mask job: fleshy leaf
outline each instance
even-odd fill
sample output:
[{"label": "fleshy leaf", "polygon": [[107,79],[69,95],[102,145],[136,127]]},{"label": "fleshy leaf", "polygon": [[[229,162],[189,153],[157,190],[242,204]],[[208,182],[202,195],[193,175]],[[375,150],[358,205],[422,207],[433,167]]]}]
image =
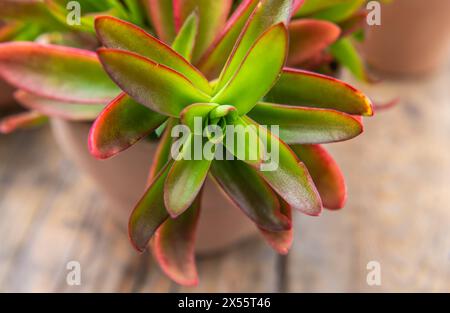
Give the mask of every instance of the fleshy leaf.
[{"label": "fleshy leaf", "polygon": [[20,129],[27,129],[39,126],[47,122],[48,121],[48,117],[36,111],[28,111],[6,117],[0,120],[0,133],[4,134],[8,134]]},{"label": "fleshy leaf", "polygon": [[327,21],[308,19],[302,19],[291,22],[289,25],[290,43],[289,54],[287,65],[290,66],[297,66],[309,60],[321,52],[332,43],[338,39],[340,32],[339,27],[332,23]]},{"label": "fleshy leaf", "polygon": [[206,78],[184,58],[167,45],[149,34],[142,29],[132,24],[110,16],[103,16],[96,19],[96,28],[98,36],[104,46],[108,48],[124,50],[132,52],[147,58],[151,60],[155,63],[159,63],[176,71],[187,78],[194,86],[207,93],[211,93],[211,88]]},{"label": "fleshy leaf", "polygon": [[345,183],[344,177],[337,164],[328,152],[322,147],[318,145],[295,145],[290,146],[307,168],[318,190],[324,205],[327,209],[335,210],[343,208],[345,204],[347,196],[347,189]]},{"label": "fleshy leaf", "polygon": [[176,37],[172,45],[173,50],[174,50],[184,57],[186,60],[191,61],[192,57],[193,50],[195,45],[199,22],[198,19],[198,15],[195,10],[186,20]]},{"label": "fleshy leaf", "polygon": [[272,190],[258,174],[255,170],[243,162],[238,160],[225,160],[221,161],[215,160],[211,167],[211,173],[222,189],[229,197],[258,227],[270,231],[281,231],[291,229],[291,223],[284,215],[280,213],[280,205],[277,196]]},{"label": "fleshy leaf", "polygon": [[225,139],[223,142],[228,151],[238,159],[250,165],[255,168],[259,169],[260,166],[265,158],[263,142],[259,138],[259,127],[250,123],[241,117],[232,115],[227,117],[227,125],[233,126],[234,131],[230,133],[235,137],[232,141],[228,138],[229,134],[225,133]]},{"label": "fleshy leaf", "polygon": [[171,132],[173,127],[178,123],[176,119],[170,117],[167,121],[164,131],[161,137],[156,151],[153,160],[150,170],[148,180],[148,186],[152,182],[154,178],[165,165],[172,159],[171,155],[172,139]]},{"label": "fleshy leaf", "polygon": [[342,66],[346,67],[356,78],[362,81],[369,81],[368,75],[367,75],[364,63],[356,49],[349,38],[342,38],[332,45],[330,47],[330,52]]},{"label": "fleshy leaf", "polygon": [[193,86],[190,81],[179,73],[163,65],[156,63],[149,59],[128,51],[101,48],[98,51],[99,56],[106,70],[111,77],[123,90],[137,101],[158,112],[169,116],[178,117],[180,113],[184,108],[193,103],[204,102],[209,102],[210,97]]},{"label": "fleshy leaf", "polygon": [[292,8],[293,14],[298,11],[305,2],[305,0],[294,0],[293,3],[293,10]]},{"label": "fleshy leaf", "polygon": [[268,29],[276,24],[283,23],[287,24],[290,18],[293,0],[261,0],[250,17],[230,55],[224,68],[220,76],[218,85],[216,90],[220,90],[232,79],[246,57],[250,49],[258,38]]},{"label": "fleshy leaf", "polygon": [[85,50],[66,47],[23,42],[0,44],[0,76],[16,87],[41,96],[64,101],[72,101],[82,103],[106,103],[121,91],[108,77],[102,67],[95,53]]},{"label": "fleshy leaf", "polygon": [[0,22],[0,42],[4,42],[13,40],[16,35],[23,29],[24,25],[25,24],[15,21],[11,22],[3,24],[4,23]]},{"label": "fleshy leaf", "polygon": [[[210,167],[211,161],[204,158],[196,160],[194,159],[188,160],[183,158],[179,160],[176,160],[170,171],[165,184],[164,191],[164,195],[166,207],[172,218],[175,218],[182,214],[193,202],[202,188]],[[195,135],[191,134],[189,139],[183,146],[181,154],[185,154],[194,149],[194,141]]]},{"label": "fleshy leaf", "polygon": [[306,71],[291,69],[284,69],[283,73],[278,81],[266,97],[265,100],[269,102],[281,104],[332,109],[351,114],[368,116],[373,115],[372,104],[368,97],[348,84],[334,78]]},{"label": "fleshy leaf", "polygon": [[162,270],[172,279],[179,284],[189,286],[197,285],[198,281],[198,276],[195,263],[195,233],[199,218],[201,202],[201,195],[199,195],[189,209],[176,219],[169,219],[163,223],[156,233],[154,238],[153,247],[154,254]]},{"label": "fleshy leaf", "polygon": [[287,53],[288,35],[287,30],[284,24],[280,23],[272,27],[264,33],[261,36],[252,47],[233,78],[213,97],[212,101],[217,103],[231,105],[237,108],[239,114],[244,115],[251,110],[256,103],[269,91],[276,81],[285,62]]},{"label": "fleshy leaf", "polygon": [[145,250],[149,241],[161,224],[165,222],[170,217],[164,205],[164,183],[173,162],[168,162],[154,179],[133,211],[130,217],[128,230],[131,242],[136,249],[141,252]]},{"label": "fleshy leaf", "polygon": [[52,117],[62,118],[66,120],[77,121],[93,121],[104,108],[104,104],[85,104],[69,102],[64,102],[43,97],[21,90],[19,90],[14,95],[16,100],[25,107],[31,110],[37,111],[44,115]]},{"label": "fleshy leaf", "polygon": [[[263,169],[259,173],[266,181],[292,208],[300,211],[308,215],[316,216],[320,214],[322,210],[322,205],[320,197],[314,184],[306,168],[298,159],[292,150],[283,142],[269,131],[260,127],[260,136],[263,141],[270,156],[270,160],[266,162],[267,167]],[[246,122],[258,125],[249,118],[245,117]],[[268,164],[269,162],[274,166],[272,167]]]},{"label": "fleshy leaf", "polygon": [[259,103],[248,115],[262,125],[280,125],[280,138],[285,142],[289,144],[295,143],[300,144],[309,143],[307,144],[327,143],[348,140],[357,136],[363,132],[363,124],[350,115],[337,111],[333,110],[291,106],[266,103]]},{"label": "fleshy leaf", "polygon": [[221,71],[225,64],[242,30],[253,11],[260,0],[244,0],[235,11],[227,23],[222,33],[218,36],[198,63],[198,67],[208,78],[213,79],[219,76]]},{"label": "fleshy leaf", "polygon": [[158,37],[165,42],[171,43],[175,37],[176,34],[174,18],[174,12],[173,1],[167,0],[144,0],[147,4],[147,8],[148,14],[151,18],[153,24],[156,30]]},{"label": "fleshy leaf", "polygon": [[0,0],[0,20],[17,20],[28,21],[32,22],[36,25],[37,23],[43,25],[55,27],[62,27],[58,21],[54,19],[52,15],[48,11],[43,1],[37,0]]},{"label": "fleshy leaf", "polygon": [[232,0],[210,1],[212,0],[173,0],[174,4],[175,25],[177,30],[179,30],[187,18],[194,10],[198,10],[199,16],[199,31],[196,44],[193,55],[193,61],[196,62],[214,40],[217,35],[223,28],[231,8]]},{"label": "fleshy leaf", "polygon": [[[187,140],[182,147],[180,152],[171,169],[166,180],[164,188],[164,196],[166,207],[172,218],[176,218],[186,210],[194,201],[201,189],[208,173],[211,163],[211,159],[204,158],[203,153],[200,156],[196,157],[194,149],[203,149],[203,141],[202,134],[196,134],[191,119],[195,116],[204,119],[207,115],[216,105],[208,104],[194,104],[186,108],[181,114],[181,119],[183,123],[189,127],[191,131]],[[195,145],[198,140],[199,145]]]},{"label": "fleshy leaf", "polygon": [[136,102],[124,93],[122,93],[105,107],[92,126],[89,136],[89,149],[92,155],[100,159],[106,159],[126,149],[153,131],[165,121],[168,117],[155,112]]},{"label": "fleshy leaf", "polygon": [[[270,231],[260,228],[261,233],[265,239],[272,247],[276,251],[280,254],[285,255],[289,252],[291,246],[293,241],[293,234],[294,230],[292,226],[291,229],[282,231]],[[290,221],[292,221],[292,212],[291,208],[285,201],[280,198],[279,200],[280,204],[280,212]]]},{"label": "fleshy leaf", "polygon": [[348,0],[305,0],[302,6],[295,11],[295,16],[300,17],[306,16],[329,8],[337,5],[343,3],[350,1]]}]

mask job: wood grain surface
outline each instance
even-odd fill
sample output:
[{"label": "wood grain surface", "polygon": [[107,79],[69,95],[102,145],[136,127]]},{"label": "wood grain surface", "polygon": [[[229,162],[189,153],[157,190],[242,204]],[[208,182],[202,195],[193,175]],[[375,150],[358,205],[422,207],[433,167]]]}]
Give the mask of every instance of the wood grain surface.
[{"label": "wood grain surface", "polygon": [[[92,182],[62,155],[47,128],[0,137],[0,292],[38,292],[248,292],[403,291],[450,291],[450,67],[431,77],[424,78],[420,81],[386,82],[367,91],[381,100],[396,96],[401,97],[401,104],[388,111],[381,112],[366,122],[366,132],[357,140],[328,146],[347,176],[349,199],[347,206],[340,212],[326,212],[317,219],[296,214],[294,246],[288,257],[280,257],[258,238],[247,240],[219,254],[198,259],[200,283],[197,288],[180,287],[166,279],[148,253],[139,256],[131,247],[124,230],[109,212],[110,207]],[[81,263],[81,286],[70,286],[66,283],[67,263],[74,260]],[[366,281],[367,263],[376,260],[381,266],[381,286],[369,286]]]}]

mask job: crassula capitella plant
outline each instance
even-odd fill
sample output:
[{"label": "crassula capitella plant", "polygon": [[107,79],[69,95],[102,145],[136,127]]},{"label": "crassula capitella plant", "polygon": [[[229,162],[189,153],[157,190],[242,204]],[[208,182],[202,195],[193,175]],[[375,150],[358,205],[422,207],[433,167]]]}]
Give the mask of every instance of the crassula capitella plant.
[{"label": "crassula capitella plant", "polygon": [[[237,40],[218,78],[210,81],[190,63],[197,24],[188,18],[171,48],[135,26],[110,17],[97,18],[96,24],[97,34],[105,48],[98,49],[98,56],[110,77],[124,92],[108,105],[93,124],[89,138],[89,147],[92,154],[99,158],[111,157],[158,129],[164,128],[150,173],[149,186],[131,214],[129,225],[129,232],[132,243],[139,251],[143,251],[151,240],[154,253],[162,268],[172,279],[182,284],[195,284],[197,280],[194,259],[195,228],[200,214],[200,202],[204,182],[208,174],[232,200],[256,225],[270,244],[279,252],[287,253],[292,240],[291,209],[315,216],[320,214],[323,206],[332,209],[342,208],[345,200],[345,188],[342,176],[333,160],[319,144],[350,139],[362,133],[362,125],[358,115],[372,115],[371,103],[362,93],[335,79],[308,72],[285,68],[289,41],[287,26],[291,13],[291,1],[265,1],[256,6]],[[224,126],[279,125],[280,138],[273,135],[268,128],[258,128],[256,136],[261,140],[263,148],[248,142],[239,147],[227,145],[226,136],[216,139],[194,130],[194,118],[201,118],[203,126],[212,125]],[[237,157],[239,148],[246,152],[240,160],[194,159],[184,158],[194,144],[195,136],[201,136],[204,145],[212,139],[216,145],[223,144],[228,151]],[[184,157],[174,159],[171,150],[173,139],[172,127],[181,123],[191,130],[190,136],[178,153]],[[261,165],[267,161],[264,154],[275,146],[279,147],[278,168],[272,171],[261,171]],[[256,161],[246,157],[253,149],[258,149]]]},{"label": "crassula capitella plant", "polygon": [[[69,25],[66,20],[69,10],[74,6],[67,6],[70,0],[2,0],[0,4],[0,42],[9,42],[0,46],[0,75],[20,90],[16,94],[16,101],[31,111],[8,117],[0,122],[0,132],[6,133],[43,123],[50,117],[56,117],[78,121],[83,120],[92,121],[107,102],[117,91],[114,87],[105,89],[103,95],[99,97],[93,95],[88,99],[76,92],[83,86],[66,83],[68,87],[64,89],[61,82],[48,88],[42,85],[46,78],[55,76],[54,81],[64,74],[51,70],[59,65],[63,66],[71,58],[80,61],[80,55],[84,55],[84,61],[90,58],[90,52],[59,48],[54,45],[71,47],[86,50],[95,50],[99,45],[95,35],[94,22],[96,16],[103,15],[114,16],[137,25],[166,43],[172,43],[185,20],[195,8],[198,8],[199,32],[192,54],[192,63],[210,80],[215,79],[220,73],[242,29],[260,0],[233,1],[229,0],[214,1],[204,0],[110,0],[106,1],[88,0],[79,1],[81,10],[80,25]],[[289,22],[290,43],[287,66],[306,69],[327,74],[331,72],[331,65],[337,62],[346,67],[358,78],[365,79],[366,75],[360,59],[351,44],[350,38],[359,33],[362,15],[360,10],[364,0],[299,0],[293,1],[292,18]],[[75,63],[69,70],[73,80],[83,81],[89,73]],[[29,76],[26,86],[19,77]],[[20,42],[25,40],[36,41],[27,45]],[[85,106],[84,103],[95,103],[99,106]],[[33,51],[33,59],[29,59],[29,51]],[[36,63],[48,64],[50,66],[40,66]],[[66,92],[69,88],[76,93]]]},{"label": "crassula capitella plant", "polygon": [[[0,45],[0,75],[19,88],[16,98],[38,113],[74,120],[95,120],[89,136],[89,150],[97,158],[104,159],[112,157],[144,138],[158,136],[159,146],[150,171],[148,188],[130,216],[129,231],[132,243],[140,251],[146,249],[149,241],[156,258],[167,275],[180,284],[192,285],[197,282],[194,252],[195,230],[200,213],[200,201],[205,178],[209,175],[232,200],[256,225],[270,245],[281,253],[287,253],[293,241],[291,209],[315,216],[319,215],[323,207],[335,210],[343,207],[346,199],[346,189],[342,173],[332,158],[320,144],[348,140],[363,132],[361,116],[372,116],[371,102],[365,95],[342,81],[311,72],[285,67],[290,61],[293,42],[288,42],[292,34],[288,26],[301,3],[293,0],[243,0],[227,21],[232,1],[155,1],[150,1],[152,27],[144,29],[126,21],[106,15],[94,19],[97,37],[103,47],[95,53],[81,49],[21,42]],[[172,158],[172,129],[179,124],[194,130],[179,152],[183,156],[197,137],[193,123],[197,117],[205,124],[222,128],[229,125],[267,125],[256,129],[257,146],[246,141],[240,148],[245,151],[243,159],[235,160],[189,160],[185,158]],[[273,171],[261,171],[261,165],[268,162],[266,153],[278,146],[278,168]],[[203,145],[210,143],[227,145],[226,138],[200,137]],[[224,146],[230,154],[240,154],[236,146]],[[280,126],[279,138],[270,132],[272,125]],[[250,154],[256,155],[256,159],[245,157]]]}]

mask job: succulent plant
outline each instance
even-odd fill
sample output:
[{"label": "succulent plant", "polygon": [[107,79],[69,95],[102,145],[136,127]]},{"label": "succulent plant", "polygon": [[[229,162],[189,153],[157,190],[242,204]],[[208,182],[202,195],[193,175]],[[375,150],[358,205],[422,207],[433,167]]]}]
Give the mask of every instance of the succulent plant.
[{"label": "succulent plant", "polygon": [[[197,278],[193,255],[196,223],[199,217],[201,190],[208,173],[232,200],[257,226],[271,245],[279,252],[286,253],[292,241],[291,208],[312,216],[320,214],[323,205],[331,209],[340,209],[345,201],[345,187],[342,176],[333,160],[319,144],[350,139],[362,133],[362,123],[354,115],[372,115],[370,100],[349,85],[329,77],[284,67],[288,51],[288,35],[287,24],[291,15],[291,1],[265,1],[256,7],[236,42],[217,80],[210,81],[188,61],[193,54],[193,35],[197,30],[194,14],[187,19],[171,48],[134,25],[109,17],[100,17],[95,21],[99,39],[105,47],[98,50],[99,58],[110,77],[124,92],[108,105],[93,124],[89,138],[90,153],[99,158],[108,158],[124,150],[163,125],[165,129],[160,141],[157,156],[150,171],[150,185],[130,216],[129,229],[131,241],[139,251],[143,251],[153,236],[153,250],[162,268],[172,279],[182,284],[196,284]],[[191,134],[178,153],[183,156],[194,144],[195,136],[201,136],[204,145],[212,140],[193,129],[196,116],[203,121],[203,126],[247,125],[280,125],[280,138],[273,135],[268,128],[257,128],[257,135],[266,145],[253,161],[247,154],[236,160],[220,160],[172,158],[170,152],[172,127],[180,123],[190,128]],[[279,147],[279,165],[276,171],[262,171],[260,165],[265,162],[264,151],[269,151],[275,146]],[[222,137],[215,144],[223,144],[227,150],[238,158],[238,147],[227,145],[226,138]],[[240,149],[249,152],[259,147],[246,142]]]},{"label": "succulent plant", "polygon": [[[146,248],[151,238],[154,254],[167,275],[180,284],[192,285],[197,282],[194,253],[195,227],[200,214],[200,200],[204,181],[209,175],[244,213],[254,222],[270,245],[281,253],[287,253],[292,242],[291,209],[310,215],[319,215],[323,207],[336,210],[343,207],[346,199],[346,190],[343,176],[334,160],[321,145],[354,138],[363,132],[361,116],[373,115],[371,102],[364,94],[340,80],[305,70],[286,68],[285,64],[298,66],[315,64],[312,60],[338,38],[340,32],[328,22],[302,20],[331,8],[331,1],[306,1],[302,11],[302,1],[286,0],[242,0],[229,19],[232,1],[187,0],[147,0],[152,25],[131,23],[106,14],[95,18],[95,29],[99,40],[104,47],[95,52],[77,48],[28,42],[5,43],[0,45],[0,76],[18,88],[15,98],[33,111],[21,115],[20,120],[14,117],[1,124],[4,132],[21,125],[29,126],[41,121],[48,115],[79,121],[94,121],[89,138],[89,150],[95,156],[102,159],[112,157],[149,135],[159,136],[159,147],[149,175],[149,186],[130,217],[129,228],[132,243],[140,252]],[[211,142],[239,158],[234,160],[192,160],[171,157],[172,129],[180,124],[190,128],[191,134],[179,152],[182,157],[199,136],[202,148]],[[202,118],[204,126],[253,126],[256,145],[246,141],[243,146],[228,145],[225,137],[200,136],[194,128],[195,118]],[[261,165],[267,163],[267,154],[274,146],[279,148],[278,170],[262,172]],[[279,138],[270,131],[272,125],[280,126]],[[314,7],[320,2],[326,7]],[[238,149],[245,152],[241,158]]]}]

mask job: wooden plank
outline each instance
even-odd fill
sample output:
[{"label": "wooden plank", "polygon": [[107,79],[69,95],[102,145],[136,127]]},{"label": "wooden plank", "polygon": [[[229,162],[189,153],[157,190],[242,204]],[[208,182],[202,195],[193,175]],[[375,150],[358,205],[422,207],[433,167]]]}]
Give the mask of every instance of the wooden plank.
[{"label": "wooden plank", "polygon": [[[166,279],[161,283],[162,275],[148,255],[140,256],[130,247],[125,229],[126,221],[118,221],[111,212],[111,207],[103,200],[93,184],[59,153],[48,130],[40,130],[35,132],[20,133],[7,137],[1,137],[0,149],[3,161],[0,166],[1,179],[0,198],[0,209],[2,216],[0,220],[0,235],[8,240],[3,240],[0,258],[0,284],[2,291],[77,292],[140,291],[146,289],[153,291],[167,291],[170,285]],[[69,286],[66,282],[67,271],[66,266],[69,261],[78,261],[81,266],[81,286]]]}]

